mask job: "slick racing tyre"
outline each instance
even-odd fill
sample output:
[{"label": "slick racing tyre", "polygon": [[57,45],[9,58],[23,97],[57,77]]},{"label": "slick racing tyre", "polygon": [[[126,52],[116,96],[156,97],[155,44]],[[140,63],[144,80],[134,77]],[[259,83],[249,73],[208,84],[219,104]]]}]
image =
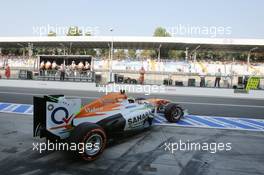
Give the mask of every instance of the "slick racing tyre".
[{"label": "slick racing tyre", "polygon": [[183,115],[184,113],[182,108],[178,105],[173,103],[170,103],[166,105],[164,111],[165,118],[166,118],[168,122],[174,123],[179,121]]},{"label": "slick racing tyre", "polygon": [[74,143],[78,145],[78,147],[77,145],[78,150],[74,151],[77,156],[84,160],[88,161],[92,161],[98,158],[98,157],[104,150],[106,146],[107,140],[107,138],[105,132],[102,127],[96,124],[90,123],[82,123],[75,127],[69,138],[70,144]]}]

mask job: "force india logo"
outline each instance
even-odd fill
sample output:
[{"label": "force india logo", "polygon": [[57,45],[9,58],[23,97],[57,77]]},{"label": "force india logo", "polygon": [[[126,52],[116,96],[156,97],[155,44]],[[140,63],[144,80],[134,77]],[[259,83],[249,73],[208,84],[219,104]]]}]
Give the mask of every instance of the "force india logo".
[{"label": "force india logo", "polygon": [[[49,106],[48,104],[48,110],[51,111],[52,111],[51,114],[51,118],[52,122],[58,125],[65,123],[68,124],[71,119],[72,119],[73,115],[69,116],[69,111],[64,107],[59,107],[54,109],[54,107],[51,103]],[[56,116],[57,111],[58,112],[60,111],[64,112],[64,116],[62,116],[62,118],[60,120],[56,119],[55,114]]]},{"label": "force india logo", "polygon": [[137,116],[130,118],[127,120],[128,124],[128,127],[133,128],[143,126],[145,122],[148,118],[150,116],[150,112],[146,112],[146,113],[141,114]]}]

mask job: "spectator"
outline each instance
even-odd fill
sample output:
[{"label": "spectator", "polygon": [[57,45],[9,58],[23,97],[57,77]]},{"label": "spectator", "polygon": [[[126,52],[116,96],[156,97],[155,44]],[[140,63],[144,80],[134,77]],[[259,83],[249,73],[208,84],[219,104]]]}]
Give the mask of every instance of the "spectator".
[{"label": "spectator", "polygon": [[139,83],[143,85],[144,83],[144,78],[145,70],[143,66],[142,65],[140,72]]},{"label": "spectator", "polygon": [[204,70],[204,68],[200,74],[200,87],[205,87],[205,78],[206,74]]},{"label": "spectator", "polygon": [[9,79],[11,74],[11,72],[10,68],[8,64],[6,64],[5,71],[5,75],[7,79]]},{"label": "spectator", "polygon": [[86,61],[85,64],[84,69],[87,70],[85,71],[90,70],[90,65],[88,61]]},{"label": "spectator", "polygon": [[65,68],[64,64],[61,64],[60,69],[60,80],[64,81],[65,77]]},{"label": "spectator", "polygon": [[44,74],[45,68],[45,62],[43,60],[40,64],[40,69],[39,67],[40,75],[41,76],[45,75]]},{"label": "spectator", "polygon": [[217,84],[218,88],[220,88],[220,83],[221,77],[222,75],[221,74],[221,70],[219,67],[218,72],[216,72],[215,77],[216,75],[215,82],[215,86],[214,86],[215,88]]}]

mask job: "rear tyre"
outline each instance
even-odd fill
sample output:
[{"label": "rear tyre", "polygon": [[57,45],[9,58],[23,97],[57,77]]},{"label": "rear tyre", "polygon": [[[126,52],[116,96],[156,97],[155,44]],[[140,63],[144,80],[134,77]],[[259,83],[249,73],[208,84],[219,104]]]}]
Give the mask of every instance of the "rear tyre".
[{"label": "rear tyre", "polygon": [[178,105],[173,103],[170,103],[166,105],[164,111],[165,118],[166,118],[168,122],[174,123],[179,121],[183,115],[184,113],[182,108]]},{"label": "rear tyre", "polygon": [[75,127],[73,131],[70,136],[69,141],[72,143],[74,143],[79,146],[77,146],[78,150],[74,151],[77,156],[82,159],[88,161],[92,161],[98,158],[105,148],[106,147],[107,139],[105,132],[103,128],[96,124],[90,123],[82,123]]}]

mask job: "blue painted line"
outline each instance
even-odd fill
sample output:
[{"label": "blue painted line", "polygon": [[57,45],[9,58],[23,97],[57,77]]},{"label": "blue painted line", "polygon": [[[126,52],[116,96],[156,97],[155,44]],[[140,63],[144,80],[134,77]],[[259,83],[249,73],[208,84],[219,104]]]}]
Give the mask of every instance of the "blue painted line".
[{"label": "blue painted line", "polygon": [[14,110],[12,112],[20,113],[24,113],[32,106],[28,105],[21,105]]},{"label": "blue painted line", "polygon": [[162,113],[157,113],[157,115],[165,118],[165,115]]},{"label": "blue painted line", "polygon": [[154,121],[154,123],[162,123],[162,122],[155,118]]},{"label": "blue painted line", "polygon": [[166,117],[158,116],[160,115],[156,116],[155,117],[155,118],[162,122],[166,122],[168,121],[164,118]]},{"label": "blue painted line", "polygon": [[24,113],[30,114],[33,114],[33,109],[30,110]]},{"label": "blue painted line", "polygon": [[249,123],[256,124],[254,125],[262,126],[264,129],[264,123],[253,120],[249,119],[241,119],[239,120],[245,121]]},{"label": "blue painted line", "polygon": [[210,127],[224,128],[226,126],[219,125],[221,124],[214,123],[205,119],[192,115],[188,115],[188,118],[190,118],[194,120],[204,124]]},{"label": "blue painted line", "polygon": [[[241,118],[234,118],[215,116],[208,116],[188,115],[186,116],[176,123],[168,123],[164,115],[165,114],[159,113],[154,117],[153,123],[157,125],[168,125],[172,126],[193,127],[206,128],[227,129],[245,130],[256,131],[264,131],[264,120],[259,119]],[[20,114],[28,114],[32,115],[33,113],[33,105],[23,104],[22,104],[0,103],[0,112],[4,112]]]},{"label": "blue painted line", "polygon": [[[184,119],[182,119],[176,123],[171,123],[169,124],[175,125],[190,126],[194,125],[188,122],[183,118]],[[157,116],[156,115],[154,119],[159,119],[157,120],[161,121],[161,123],[168,123],[166,118],[165,117],[163,113],[158,113]]]},{"label": "blue painted line", "polygon": [[184,121],[185,121],[189,123],[193,126],[200,126],[205,127],[204,124],[195,120],[192,120],[189,116],[185,116]]},{"label": "blue painted line", "polygon": [[187,122],[188,121],[181,120],[179,121],[175,124],[186,126],[191,126],[193,125]]},{"label": "blue painted line", "polygon": [[230,124],[235,126],[238,127],[245,129],[249,129],[258,130],[258,128],[250,127],[252,126],[242,124],[237,122],[235,122],[231,120],[225,119],[227,118],[214,117],[213,118],[222,122]]},{"label": "blue painted line", "polygon": [[1,104],[0,105],[0,111],[6,108],[12,104],[3,103]]},{"label": "blue painted line", "polygon": [[12,104],[10,105],[1,111],[2,112],[11,112],[19,106],[18,104]]}]

